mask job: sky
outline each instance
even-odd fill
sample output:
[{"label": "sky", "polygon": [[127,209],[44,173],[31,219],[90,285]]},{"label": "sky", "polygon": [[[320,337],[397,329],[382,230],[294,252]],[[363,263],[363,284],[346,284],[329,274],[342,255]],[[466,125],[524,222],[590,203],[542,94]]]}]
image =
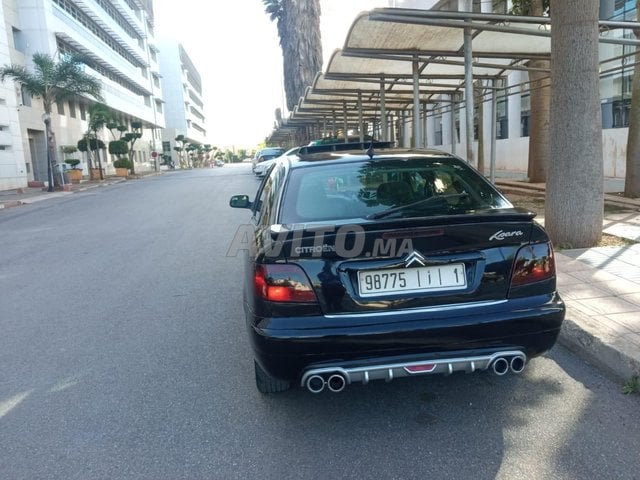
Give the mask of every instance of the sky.
[{"label": "sky", "polygon": [[[208,142],[220,148],[240,148],[253,149],[269,135],[273,128],[276,108],[284,108],[282,53],[278,41],[276,25],[264,11],[262,0],[184,0],[178,1],[154,0],[156,36],[163,35],[173,37],[182,44],[201,75],[202,79]],[[335,48],[342,48],[349,28],[359,12],[390,4],[385,0],[321,0],[321,32],[325,65]]]}]

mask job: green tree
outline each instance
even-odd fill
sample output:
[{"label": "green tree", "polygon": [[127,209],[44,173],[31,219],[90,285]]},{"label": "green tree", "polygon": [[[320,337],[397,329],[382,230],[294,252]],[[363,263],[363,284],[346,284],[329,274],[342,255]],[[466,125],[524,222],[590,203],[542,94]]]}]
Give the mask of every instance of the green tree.
[{"label": "green tree", "polygon": [[184,156],[186,152],[185,148],[188,142],[184,135],[181,134],[175,137],[176,146],[173,148],[177,153],[179,163],[181,168],[186,168],[186,161],[184,160]]},{"label": "green tree", "polygon": [[599,33],[599,0],[554,0],[552,4],[551,29],[551,73],[552,91],[550,125],[550,161],[545,208],[545,225],[555,245],[570,245],[578,248],[595,246],[601,238],[603,221],[603,163],[598,51]]},{"label": "green tree", "polygon": [[[89,118],[87,131],[85,135],[87,139],[90,137],[96,139],[98,138],[98,134],[103,128],[111,117],[112,113],[108,106],[102,103],[96,103],[91,105],[88,112]],[[100,150],[104,147],[104,143],[100,149],[89,149],[88,154],[88,164],[90,176],[91,179],[92,166],[91,153],[93,150],[98,166],[100,180],[104,179],[102,164],[100,154]]]},{"label": "green tree", "polygon": [[142,122],[138,121],[131,121],[131,130],[123,134],[122,140],[128,143],[129,147],[129,158],[131,162],[131,173],[135,174],[134,149],[135,143],[143,136],[142,129]]},{"label": "green tree", "polygon": [[[626,173],[625,180],[624,195],[628,197],[640,197],[640,81],[632,81],[632,87],[631,106],[629,114],[629,123],[626,158]],[[635,75],[635,71],[640,68],[640,48],[636,46],[634,68],[634,80],[640,77]],[[634,30],[635,39],[640,39],[640,30]],[[636,12],[640,12],[640,0],[636,0]]]},{"label": "green tree", "polygon": [[284,83],[287,108],[292,112],[300,97],[304,95],[306,87],[312,84],[316,74],[321,70],[323,61],[320,31],[320,18],[321,10],[319,0],[263,0],[265,11],[269,16],[271,20],[277,22],[277,28],[283,56]]},{"label": "green tree", "polygon": [[3,82],[7,77],[19,83],[24,91],[32,97],[41,99],[45,115],[45,126],[48,133],[46,140],[47,146],[47,164],[49,187],[49,191],[53,190],[52,140],[53,134],[51,128],[50,117],[53,103],[71,98],[77,95],[91,97],[97,100],[101,100],[101,89],[99,81],[83,71],[83,64],[87,64],[86,58],[79,55],[64,56],[58,62],[51,55],[35,52],[32,58],[33,70],[21,65],[13,65],[0,68],[0,78]]},{"label": "green tree", "polygon": [[[517,15],[537,15],[548,14],[550,10],[550,0],[512,0],[512,12]],[[543,10],[539,13],[532,13],[539,10],[540,6]]]}]

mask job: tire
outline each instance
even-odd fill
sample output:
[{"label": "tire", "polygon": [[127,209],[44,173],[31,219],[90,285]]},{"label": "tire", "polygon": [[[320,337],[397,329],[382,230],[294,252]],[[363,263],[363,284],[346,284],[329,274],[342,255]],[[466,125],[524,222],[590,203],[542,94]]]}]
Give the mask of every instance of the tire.
[{"label": "tire", "polygon": [[257,389],[263,394],[268,394],[282,392],[291,389],[291,382],[277,379],[268,375],[254,359],[254,365],[256,385]]}]

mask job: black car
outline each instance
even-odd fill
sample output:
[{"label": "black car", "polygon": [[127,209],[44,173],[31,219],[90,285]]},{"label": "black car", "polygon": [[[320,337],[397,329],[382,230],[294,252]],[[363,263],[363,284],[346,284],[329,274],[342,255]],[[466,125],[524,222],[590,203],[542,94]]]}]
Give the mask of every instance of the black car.
[{"label": "black car", "polygon": [[489,370],[499,375],[522,372],[528,360],[549,350],[557,340],[566,309],[556,289],[554,255],[548,236],[529,211],[515,208],[493,185],[461,159],[439,151],[394,149],[385,144],[303,147],[297,155],[280,159],[261,185],[253,202],[245,194],[231,197],[230,206],[251,209],[253,214],[245,277],[244,310],[254,352],[257,389],[264,393],[284,391],[294,382],[317,394],[325,388],[338,393],[350,383],[431,374]]}]

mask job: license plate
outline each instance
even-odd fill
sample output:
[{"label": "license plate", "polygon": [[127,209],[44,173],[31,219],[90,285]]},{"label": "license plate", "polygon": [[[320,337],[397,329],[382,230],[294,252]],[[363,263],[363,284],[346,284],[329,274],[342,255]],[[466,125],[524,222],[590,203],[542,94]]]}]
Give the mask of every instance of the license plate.
[{"label": "license plate", "polygon": [[454,290],[464,289],[467,287],[464,263],[435,266],[362,271],[358,272],[359,294],[363,296],[370,296],[383,294]]}]

